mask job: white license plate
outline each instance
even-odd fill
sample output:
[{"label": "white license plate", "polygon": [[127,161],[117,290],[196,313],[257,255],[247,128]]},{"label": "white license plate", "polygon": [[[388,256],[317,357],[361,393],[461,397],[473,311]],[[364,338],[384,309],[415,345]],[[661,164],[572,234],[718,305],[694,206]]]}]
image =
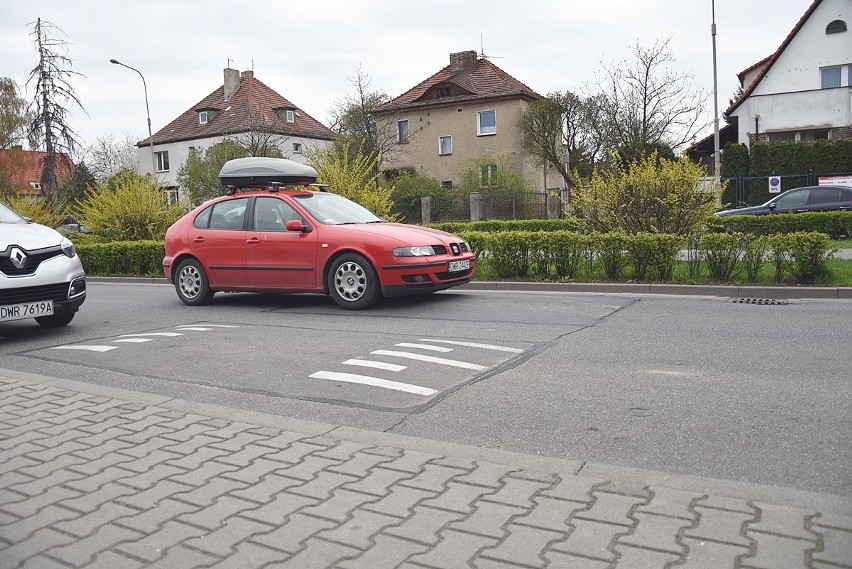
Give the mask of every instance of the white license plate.
[{"label": "white license plate", "polygon": [[0,306],[0,322],[52,315],[54,314],[54,306],[52,300],[46,300],[37,302]]},{"label": "white license plate", "polygon": [[470,260],[462,260],[460,261],[453,261],[449,262],[448,267],[448,272],[456,272],[468,270],[470,267]]}]

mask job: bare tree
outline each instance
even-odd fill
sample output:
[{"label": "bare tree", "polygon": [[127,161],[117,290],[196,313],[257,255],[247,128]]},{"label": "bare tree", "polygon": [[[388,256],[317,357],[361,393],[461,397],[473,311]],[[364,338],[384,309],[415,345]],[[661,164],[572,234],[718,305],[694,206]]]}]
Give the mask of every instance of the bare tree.
[{"label": "bare tree", "polygon": [[571,92],[555,92],[530,104],[522,115],[520,126],[523,136],[524,150],[536,159],[537,163],[559,172],[568,188],[573,187],[576,181],[572,172],[578,170],[581,175],[589,175],[600,152],[602,141],[597,129],[598,123],[597,115],[599,111],[596,100],[592,98],[584,99]]},{"label": "bare tree", "polygon": [[362,153],[366,155],[376,153],[379,157],[379,162],[395,148],[397,133],[394,126],[389,123],[377,123],[371,112],[378,106],[390,100],[389,95],[382,91],[370,91],[372,79],[359,65],[356,69],[356,75],[349,79],[355,90],[354,94],[347,94],[343,100],[336,102],[330,111],[331,119],[331,128],[340,135],[352,140],[354,148],[360,148]]},{"label": "bare tree", "polygon": [[39,56],[38,64],[30,71],[27,84],[34,83],[34,97],[27,110],[32,113],[32,121],[29,126],[29,138],[39,147],[46,151],[41,178],[42,192],[54,192],[58,186],[57,179],[62,170],[68,167],[65,161],[57,160],[57,154],[63,152],[73,154],[78,145],[76,134],[68,123],[67,103],[73,102],[85,112],[69,81],[70,77],[83,75],[70,70],[73,62],[67,57],[68,43],[56,37],[57,33],[65,34],[58,27],[40,18],[30,25],[34,28],[31,34]]},{"label": "bare tree", "polygon": [[632,160],[656,150],[668,154],[678,151],[694,139],[697,134],[709,124],[705,109],[706,94],[701,90],[695,90],[691,84],[692,76],[672,69],[670,65],[675,60],[669,46],[671,38],[658,40],[648,49],[636,43],[631,61],[623,60],[617,65],[607,66],[598,78],[603,130],[609,141],[609,145],[620,153],[623,159]]},{"label": "bare tree", "polygon": [[135,138],[130,132],[126,132],[117,137],[111,134],[100,137],[86,150],[85,160],[92,175],[99,182],[104,183],[112,176],[123,169],[139,173],[139,161]]},{"label": "bare tree", "polygon": [[27,104],[25,99],[20,96],[17,85],[14,80],[3,76],[0,80],[0,149],[7,149],[23,141],[26,137],[26,130],[31,118],[27,113]]}]

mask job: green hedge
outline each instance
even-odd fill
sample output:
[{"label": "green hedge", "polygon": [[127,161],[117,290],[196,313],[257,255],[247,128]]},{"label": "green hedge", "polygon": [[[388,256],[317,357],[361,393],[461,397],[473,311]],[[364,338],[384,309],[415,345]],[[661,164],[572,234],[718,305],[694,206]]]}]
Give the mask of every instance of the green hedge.
[{"label": "green hedge", "polygon": [[486,264],[498,279],[573,280],[637,281],[671,282],[678,264],[684,264],[691,280],[697,280],[700,274],[707,274],[711,283],[754,282],[763,265],[771,265],[776,283],[813,284],[826,276],[826,262],[832,257],[832,245],[827,234],[816,232],[797,232],[764,237],[729,233],[712,233],[691,240],[668,234],[579,233],[566,231],[541,232],[507,231],[503,232],[465,232],[460,234],[477,253],[482,266]]},{"label": "green hedge", "polygon": [[162,263],[165,253],[163,241],[126,241],[119,242],[80,244],[76,248],[87,274],[103,276],[163,276]]},{"label": "green hedge", "polygon": [[746,215],[718,217],[711,218],[708,222],[708,230],[712,232],[723,232],[746,233],[758,235],[784,234],[804,231],[824,233],[835,239],[841,236],[852,236],[852,211],[833,211],[831,212],[812,212],[796,214]]}]

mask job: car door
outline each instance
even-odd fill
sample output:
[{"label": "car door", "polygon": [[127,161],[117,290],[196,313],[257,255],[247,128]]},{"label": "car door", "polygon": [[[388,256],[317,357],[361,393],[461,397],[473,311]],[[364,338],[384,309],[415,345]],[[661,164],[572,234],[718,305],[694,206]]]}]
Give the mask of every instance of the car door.
[{"label": "car door", "polygon": [[[247,260],[249,271],[249,281],[252,287],[261,288],[301,290],[315,290],[321,286],[321,276],[316,266],[317,252],[317,231],[281,196],[264,196],[255,198],[246,244]],[[286,224],[292,220],[300,220],[311,230],[307,232],[286,230]]]},{"label": "car door", "polygon": [[217,202],[197,216],[192,231],[191,239],[193,252],[205,267],[210,285],[213,289],[225,289],[229,287],[244,288],[248,285],[248,277],[246,269],[246,243],[245,214],[250,199],[246,197]]},{"label": "car door", "polygon": [[830,186],[816,187],[812,189],[810,201],[810,211],[816,211],[849,210],[852,206],[852,192],[847,192],[842,188]]}]

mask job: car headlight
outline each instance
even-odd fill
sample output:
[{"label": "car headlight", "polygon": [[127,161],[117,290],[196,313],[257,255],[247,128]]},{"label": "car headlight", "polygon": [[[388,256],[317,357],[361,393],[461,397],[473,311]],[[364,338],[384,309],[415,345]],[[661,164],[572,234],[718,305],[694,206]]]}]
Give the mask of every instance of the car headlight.
[{"label": "car headlight", "polygon": [[74,246],[72,242],[66,238],[62,240],[60,245],[63,253],[70,258],[74,258],[76,255],[76,251]]},{"label": "car headlight", "polygon": [[413,246],[409,247],[393,248],[393,255],[396,257],[414,257],[435,255],[434,249],[430,246]]}]

